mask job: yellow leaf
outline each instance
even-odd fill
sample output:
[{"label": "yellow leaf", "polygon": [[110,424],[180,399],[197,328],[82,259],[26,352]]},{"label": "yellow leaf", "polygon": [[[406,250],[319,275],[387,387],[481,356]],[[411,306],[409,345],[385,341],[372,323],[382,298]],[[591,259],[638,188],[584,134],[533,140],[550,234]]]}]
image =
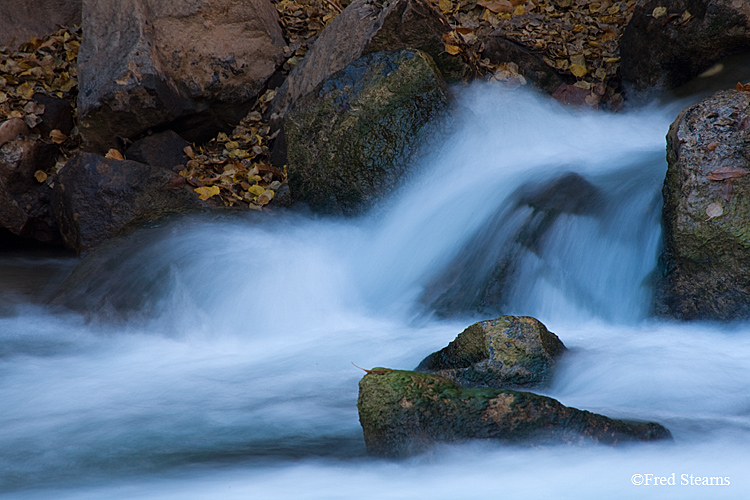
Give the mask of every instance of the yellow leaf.
[{"label": "yellow leaf", "polygon": [[34,90],[32,86],[28,82],[24,82],[24,83],[18,86],[16,91],[19,95],[28,100],[32,98],[34,94]]},{"label": "yellow leaf", "polygon": [[444,13],[452,11],[453,5],[451,1],[452,0],[439,0],[439,6],[440,10]]},{"label": "yellow leaf", "polygon": [[445,50],[448,54],[452,55],[456,55],[460,53],[460,49],[458,46],[454,45],[446,44],[445,46]]},{"label": "yellow leaf", "polygon": [[226,133],[222,132],[220,132],[217,136],[216,138],[217,142],[228,142],[229,140],[229,138]]},{"label": "yellow leaf", "polygon": [[0,92],[0,103],[3,103],[7,101],[7,94],[3,92]]},{"label": "yellow leaf", "polygon": [[665,7],[657,7],[652,11],[652,15],[654,18],[658,18],[664,16],[667,12],[667,8]]},{"label": "yellow leaf", "polygon": [[265,188],[261,186],[256,184],[257,185],[253,185],[248,189],[248,193],[249,192],[255,196],[258,196],[265,192]]},{"label": "yellow leaf", "polygon": [[218,186],[201,186],[203,187],[194,188],[194,191],[200,195],[200,199],[205,201],[211,197],[219,194],[220,190]]},{"label": "yellow leaf", "polygon": [[510,1],[506,0],[479,0],[476,4],[496,13],[506,12],[510,12],[513,10],[513,6]]},{"label": "yellow leaf", "polygon": [[105,158],[117,160],[121,161],[125,160],[124,156],[116,149],[110,149],[105,156]]},{"label": "yellow leaf", "polygon": [[233,150],[239,148],[239,143],[236,141],[230,141],[226,143],[224,147],[228,150]]},{"label": "yellow leaf", "polygon": [[526,13],[526,11],[523,5],[518,5],[513,12],[513,15],[522,15]]},{"label": "yellow leaf", "polygon": [[571,64],[573,65],[570,65],[569,69],[573,75],[580,78],[586,75],[588,71],[587,71],[586,67],[579,65],[575,64]]},{"label": "yellow leaf", "polygon": [[55,130],[50,131],[49,136],[52,141],[57,144],[61,144],[67,140],[68,136],[57,129],[53,129]]},{"label": "yellow leaf", "polygon": [[247,158],[251,155],[245,150],[239,149],[234,149],[228,152],[228,156],[231,158],[236,159],[242,159]]},{"label": "yellow leaf", "polygon": [[46,180],[48,176],[45,172],[41,170],[37,170],[34,174],[35,179],[40,183],[42,183]]},{"label": "yellow leaf", "polygon": [[257,197],[256,202],[260,205],[265,205],[269,203],[273,198],[275,194],[274,191],[273,191],[269,189],[264,191]]}]

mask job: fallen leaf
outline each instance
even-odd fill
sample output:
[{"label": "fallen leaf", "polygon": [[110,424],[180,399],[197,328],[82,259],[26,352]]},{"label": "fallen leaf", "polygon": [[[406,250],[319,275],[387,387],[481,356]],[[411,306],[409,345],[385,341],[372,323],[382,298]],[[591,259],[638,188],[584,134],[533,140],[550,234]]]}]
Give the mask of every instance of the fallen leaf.
[{"label": "fallen leaf", "polygon": [[68,136],[57,129],[53,129],[55,130],[50,131],[49,136],[53,143],[60,144],[64,142],[68,139]]},{"label": "fallen leaf", "polygon": [[743,84],[740,82],[738,82],[735,88],[735,90],[739,91],[743,91],[750,92],[750,84]]},{"label": "fallen leaf", "polygon": [[479,0],[476,4],[496,13],[508,12],[512,12],[514,9],[514,7],[509,0]]},{"label": "fallen leaf", "polygon": [[203,186],[201,187],[194,188],[194,191],[200,195],[200,199],[204,201],[207,200],[213,196],[219,195],[220,191],[219,186]]},{"label": "fallen leaf", "polygon": [[34,174],[35,179],[40,183],[43,183],[48,177],[48,176],[45,172],[41,170],[37,170]]},{"label": "fallen leaf", "polygon": [[445,52],[446,52],[451,55],[456,55],[460,53],[460,48],[458,47],[459,46],[446,44],[445,47]]},{"label": "fallen leaf", "polygon": [[257,197],[256,202],[260,205],[267,205],[273,198],[275,194],[273,190],[268,189],[264,191]]},{"label": "fallen leaf", "polygon": [[707,150],[709,151],[713,151],[718,147],[719,143],[717,142],[713,142],[707,145]]},{"label": "fallen leaf", "polygon": [[124,156],[116,149],[111,149],[106,153],[105,158],[117,160],[121,161],[125,160]]},{"label": "fallen leaf", "polygon": [[715,218],[723,215],[723,209],[722,205],[718,202],[714,202],[709,204],[705,211],[709,219]]},{"label": "fallen leaf", "polygon": [[25,82],[18,86],[16,90],[17,94],[23,97],[24,99],[29,100],[33,97],[34,91],[33,86],[28,83],[29,82]]},{"label": "fallen leaf", "polygon": [[587,68],[584,66],[579,65],[575,64],[571,64],[569,68],[569,69],[573,75],[580,78],[586,75],[588,72]]},{"label": "fallen leaf", "polygon": [[652,17],[657,18],[661,17],[667,14],[667,8],[665,7],[656,7],[652,12]]},{"label": "fallen leaf", "polygon": [[740,167],[722,167],[715,170],[706,175],[706,178],[710,180],[719,181],[736,179],[747,175],[750,171]]}]

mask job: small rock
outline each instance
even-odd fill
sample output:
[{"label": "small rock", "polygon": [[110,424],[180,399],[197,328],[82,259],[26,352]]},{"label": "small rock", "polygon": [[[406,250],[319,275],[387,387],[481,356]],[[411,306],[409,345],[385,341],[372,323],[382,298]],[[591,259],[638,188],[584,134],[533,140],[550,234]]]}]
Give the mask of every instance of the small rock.
[{"label": "small rock", "polygon": [[543,324],[534,318],[529,317],[503,316],[495,319],[479,322],[470,326],[445,348],[430,355],[421,362],[415,370],[435,373],[445,377],[464,387],[528,387],[544,385],[550,381],[556,358],[565,350],[565,346],[554,333],[549,332]]}]

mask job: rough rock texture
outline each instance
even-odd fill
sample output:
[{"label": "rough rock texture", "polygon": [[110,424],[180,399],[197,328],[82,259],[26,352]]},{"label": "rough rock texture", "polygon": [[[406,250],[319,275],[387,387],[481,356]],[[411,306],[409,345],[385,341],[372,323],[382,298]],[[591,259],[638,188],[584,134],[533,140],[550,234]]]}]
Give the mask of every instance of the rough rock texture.
[{"label": "rough rock texture", "polygon": [[409,158],[419,146],[426,124],[440,113],[448,101],[445,84],[428,55],[418,51],[403,50],[370,54],[354,62],[322,83],[298,102],[285,119],[284,128],[287,145],[289,185],[293,199],[307,202],[313,210],[332,213],[356,214],[377,198],[389,192],[401,179],[406,170]]},{"label": "rough rock texture", "polygon": [[228,128],[244,115],[280,62],[285,45],[275,9],[268,0],[195,0],[180,2],[164,2],[156,0],[86,0],[83,5],[82,28],[85,34],[80,49],[78,62],[79,90],[78,106],[81,131],[89,149],[100,152],[116,145],[116,137],[132,138],[151,128],[174,122],[172,128],[189,140],[203,139],[212,128]]},{"label": "rough rock texture", "polygon": [[458,79],[466,69],[460,57],[446,54],[442,34],[452,31],[447,20],[439,11],[423,0],[388,0],[384,2],[369,0],[355,0],[323,30],[303,60],[291,71],[271,105],[271,112],[279,118],[283,118],[290,106],[301,97],[310,92],[325,79],[361,57],[373,52],[398,50],[404,48],[418,49],[430,55],[445,78],[449,80]]},{"label": "rough rock texture", "polygon": [[390,457],[403,457],[418,453],[434,442],[452,442],[470,439],[493,439],[512,443],[529,442],[581,444],[598,443],[611,445],[632,441],[647,441],[671,438],[669,431],[659,424],[627,422],[564,406],[554,399],[526,392],[498,389],[463,388],[451,381],[438,375],[407,371],[374,369],[360,381],[358,402],[359,416],[368,452],[374,455]]},{"label": "rough rock texture", "polygon": [[671,89],[687,82],[709,68],[720,59],[733,54],[750,51],[750,2],[743,0],[674,0],[667,2],[663,0],[648,0],[636,7],[630,22],[624,31],[620,43],[622,80],[625,85],[630,85],[636,94],[640,92],[648,94],[648,90],[655,86]]},{"label": "rough rock texture", "polygon": [[544,62],[541,56],[497,34],[493,34],[484,41],[485,48],[481,55],[496,64],[512,62],[517,64],[519,68],[519,73],[531,82],[538,88],[550,94],[556,91],[564,82],[562,78],[554,69]]},{"label": "rough rock texture", "polygon": [[683,111],[672,124],[667,139],[668,169],[664,185],[663,228],[665,249],[661,260],[664,274],[657,291],[657,312],[681,319],[729,319],[750,318],[750,175],[750,103],[750,92],[722,91]]},{"label": "rough rock texture", "polygon": [[41,38],[57,30],[59,26],[67,27],[81,25],[81,10],[82,0],[31,0],[15,1],[3,0],[0,4],[0,46],[6,46],[14,48],[34,37]]},{"label": "rough rock texture", "polygon": [[451,263],[427,285],[421,301],[441,316],[474,313],[490,315],[503,314],[510,289],[516,281],[517,267],[526,253],[542,253],[550,229],[561,214],[590,215],[604,202],[599,189],[579,174],[569,172],[543,185],[531,182],[518,189],[511,198],[513,203],[501,207],[490,223],[484,226],[465,246]]},{"label": "rough rock texture", "polygon": [[0,123],[0,146],[15,139],[19,136],[29,134],[30,130],[22,118],[11,118]]},{"label": "rough rock texture", "polygon": [[60,243],[60,236],[49,206],[52,192],[48,185],[39,183],[34,177],[35,170],[53,166],[58,152],[57,146],[45,144],[22,137],[6,143],[0,147],[0,225],[16,235],[46,243]]},{"label": "rough rock texture", "polygon": [[190,144],[173,131],[167,129],[166,131],[148,136],[133,143],[125,152],[126,159],[149,165],[163,168],[173,170],[177,172],[184,168],[188,158],[183,151]]},{"label": "rough rock texture", "polygon": [[436,373],[449,379],[464,387],[526,387],[539,386],[548,383],[552,375],[555,360],[565,349],[564,344],[540,322],[532,317],[503,316],[495,319],[479,322],[470,326],[445,348],[430,355],[421,362],[415,370]]},{"label": "rough rock texture", "polygon": [[183,178],[168,170],[135,162],[109,159],[90,153],[80,153],[69,161],[57,176],[53,196],[53,208],[66,246],[80,253],[105,240],[171,213],[193,210],[205,207],[186,184]]}]

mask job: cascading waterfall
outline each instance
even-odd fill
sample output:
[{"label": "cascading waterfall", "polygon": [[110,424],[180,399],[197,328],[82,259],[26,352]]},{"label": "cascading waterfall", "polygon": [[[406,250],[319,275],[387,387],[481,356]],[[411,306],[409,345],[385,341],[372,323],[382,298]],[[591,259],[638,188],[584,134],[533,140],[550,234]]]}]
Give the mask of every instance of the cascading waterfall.
[{"label": "cascading waterfall", "polygon": [[[37,295],[14,294],[0,272],[4,305],[0,311],[0,492],[4,498],[45,499],[468,498],[486,495],[532,498],[738,498],[747,488],[748,445],[750,441],[750,344],[745,325],[674,324],[649,320],[650,280],[659,250],[660,189],[666,167],[664,135],[678,109],[663,107],[615,115],[566,109],[529,93],[476,84],[462,91],[450,132],[429,150],[404,186],[361,219],[343,220],[280,212],[271,217],[186,217],[134,234],[87,256],[46,306]],[[623,447],[514,447],[484,442],[436,447],[429,453],[398,463],[367,458],[355,408],[360,372],[350,364],[412,369],[424,356],[446,345],[471,322],[490,314],[536,315],[570,347],[546,393],[566,404],[616,417],[659,421],[672,431],[675,442]],[[675,477],[675,486],[636,486],[631,482],[638,473]],[[728,477],[729,486],[682,485],[683,475]],[[0,269],[32,268],[38,264],[0,257]],[[61,258],[60,275],[72,264]],[[494,272],[498,281],[482,282]]]}]

